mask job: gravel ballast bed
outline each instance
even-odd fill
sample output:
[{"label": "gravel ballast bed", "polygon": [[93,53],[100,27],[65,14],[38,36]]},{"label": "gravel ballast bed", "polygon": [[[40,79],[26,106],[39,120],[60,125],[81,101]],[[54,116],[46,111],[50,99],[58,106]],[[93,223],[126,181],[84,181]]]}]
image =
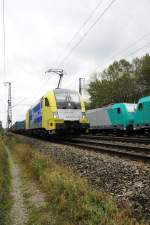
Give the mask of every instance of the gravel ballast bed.
[{"label": "gravel ballast bed", "polygon": [[17,138],[23,142],[31,144],[35,147],[40,151],[51,156],[54,160],[60,164],[64,165],[76,172],[81,176],[86,177],[90,183],[98,188],[107,192],[112,195],[119,204],[127,200],[132,210],[132,214],[138,218],[145,218],[150,223],[150,164],[141,162],[133,161],[134,160],[120,158],[116,156],[112,156],[105,154],[97,153],[90,151],[83,150],[78,148],[64,145],[57,144],[49,142],[26,137],[17,134]]}]

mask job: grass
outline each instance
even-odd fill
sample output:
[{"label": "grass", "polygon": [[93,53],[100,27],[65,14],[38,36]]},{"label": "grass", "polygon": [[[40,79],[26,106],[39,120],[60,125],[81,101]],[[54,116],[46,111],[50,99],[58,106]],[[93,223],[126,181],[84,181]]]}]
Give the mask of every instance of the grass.
[{"label": "grass", "polygon": [[28,225],[49,225],[47,224],[56,225],[141,225],[145,223],[138,223],[135,219],[131,219],[128,211],[118,209],[116,205],[112,200],[112,199],[100,192],[95,190],[88,184],[86,180],[75,175],[70,171],[58,165],[52,160],[48,157],[40,153],[36,152],[36,149],[32,149],[30,145],[25,145],[18,142],[13,139],[10,144],[13,150],[22,164],[26,167],[26,171],[30,176],[30,177],[40,184],[42,191],[46,193],[48,203],[43,207],[33,209],[29,216]]},{"label": "grass", "polygon": [[2,144],[2,138],[0,135],[0,225],[6,225],[10,224],[10,211],[12,202],[11,199],[10,191],[11,185],[11,181],[10,170],[8,156],[6,151],[5,150],[3,145]]}]

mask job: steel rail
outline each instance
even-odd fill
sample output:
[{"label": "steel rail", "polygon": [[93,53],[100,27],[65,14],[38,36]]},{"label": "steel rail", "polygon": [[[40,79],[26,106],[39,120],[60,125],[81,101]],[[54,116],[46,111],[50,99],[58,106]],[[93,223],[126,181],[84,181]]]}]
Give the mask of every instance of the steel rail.
[{"label": "steel rail", "polygon": [[99,135],[95,136],[91,135],[82,135],[81,138],[87,138],[97,140],[102,140],[117,141],[124,142],[142,144],[150,144],[150,138],[133,137],[126,137],[122,136],[124,137],[118,136],[103,136]]},{"label": "steel rail", "polygon": [[58,139],[54,139],[34,137],[32,135],[32,138],[39,139],[43,140],[41,141],[46,141],[57,144],[61,144],[71,146],[73,146],[84,149],[100,153],[105,153],[118,156],[121,157],[131,158],[133,160],[138,160],[146,162],[150,162],[150,148],[143,146],[136,146],[118,143],[113,143],[105,142],[98,140],[93,140],[84,138],[75,138],[63,140]]},{"label": "steel rail", "polygon": [[78,138],[76,138],[69,141],[67,141],[61,142],[64,144],[84,148],[98,152],[113,154],[121,156],[125,156],[136,160],[149,161],[150,161],[150,148],[140,147],[137,146],[123,145],[116,143],[105,143],[98,141],[93,141],[86,139]]}]

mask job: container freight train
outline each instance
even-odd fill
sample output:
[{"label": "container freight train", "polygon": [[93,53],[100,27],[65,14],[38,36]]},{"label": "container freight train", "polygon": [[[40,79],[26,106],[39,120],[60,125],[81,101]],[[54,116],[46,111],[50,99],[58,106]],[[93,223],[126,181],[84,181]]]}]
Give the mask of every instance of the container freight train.
[{"label": "container freight train", "polygon": [[95,109],[87,111],[87,116],[90,122],[90,129],[89,129],[91,133],[105,132],[106,133],[120,133],[125,132],[130,134],[134,132],[139,133],[150,133],[150,96],[146,96],[148,97],[141,98],[138,102],[137,104],[123,103],[119,103],[100,108]]},{"label": "container freight train", "polygon": [[46,94],[34,105],[27,111],[25,121],[16,122],[13,126],[12,129],[14,132],[41,135],[49,135],[56,134],[60,135],[71,134],[78,134],[87,132],[89,126],[89,122],[86,116],[84,102],[82,97],[76,91],[65,89],[54,89],[56,90],[50,91]]}]

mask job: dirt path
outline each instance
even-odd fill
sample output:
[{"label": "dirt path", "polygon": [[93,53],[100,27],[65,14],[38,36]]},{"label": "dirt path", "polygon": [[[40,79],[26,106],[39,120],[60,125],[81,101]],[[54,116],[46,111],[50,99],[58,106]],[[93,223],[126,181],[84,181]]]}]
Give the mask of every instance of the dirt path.
[{"label": "dirt path", "polygon": [[31,182],[31,181],[28,177],[28,176],[23,170],[19,163],[13,157],[10,150],[5,145],[6,150],[8,153],[11,166],[12,186],[12,192],[11,192],[13,199],[13,206],[11,211],[11,215],[12,225],[23,225],[28,224],[28,220],[32,211],[41,207],[45,205],[46,204],[45,199],[45,195],[39,189],[35,183]]},{"label": "dirt path", "polygon": [[18,165],[12,161],[11,169],[12,177],[12,195],[14,203],[13,206],[11,214],[11,218],[12,218],[13,225],[22,225],[26,223],[27,219],[27,210],[24,204],[23,188],[22,182],[21,179],[20,169]]}]

